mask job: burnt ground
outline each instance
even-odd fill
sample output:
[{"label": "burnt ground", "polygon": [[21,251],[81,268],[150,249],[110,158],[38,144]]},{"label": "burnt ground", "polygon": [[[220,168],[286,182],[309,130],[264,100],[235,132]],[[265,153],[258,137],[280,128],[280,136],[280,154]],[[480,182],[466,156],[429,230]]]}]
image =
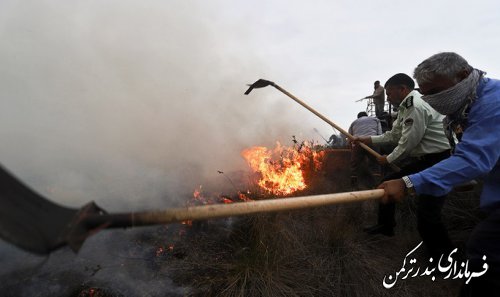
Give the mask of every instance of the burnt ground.
[{"label": "burnt ground", "polygon": [[[398,205],[396,235],[392,237],[370,236],[362,231],[363,227],[375,223],[376,201],[297,211],[196,222],[191,226],[176,224],[165,226],[124,230],[106,230],[88,239],[79,253],[75,254],[68,249],[62,249],[45,258],[23,252],[2,242],[0,246],[0,296],[271,296],[457,296],[464,279],[445,280],[440,275],[433,281],[429,275],[399,280],[390,290],[383,287],[384,278],[400,269],[406,254],[421,242],[416,228],[415,201],[408,200]],[[450,194],[443,215],[452,238],[460,253],[464,252],[464,244],[471,230],[479,219],[478,204],[479,189],[473,192]],[[350,191],[350,186],[345,157],[331,156],[330,169],[321,174],[308,176],[309,182],[315,186],[296,195]],[[415,254],[419,264],[428,262],[425,250],[422,246]]]},{"label": "burnt ground", "polygon": [[68,248],[64,248],[53,253],[49,256],[43,257],[24,252],[2,242],[0,248],[0,260],[2,264],[0,268],[0,296],[94,296],[183,296],[183,288],[174,284],[166,271],[162,268],[165,264],[157,255],[157,249],[160,245],[160,241],[174,237],[175,232],[163,227],[154,227],[123,230],[106,230],[88,239],[77,255]]}]

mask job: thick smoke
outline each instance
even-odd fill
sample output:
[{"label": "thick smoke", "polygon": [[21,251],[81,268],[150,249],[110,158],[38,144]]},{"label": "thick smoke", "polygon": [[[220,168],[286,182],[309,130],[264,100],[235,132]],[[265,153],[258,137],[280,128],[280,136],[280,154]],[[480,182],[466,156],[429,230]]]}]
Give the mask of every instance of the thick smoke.
[{"label": "thick smoke", "polygon": [[[239,22],[237,17],[221,17],[225,10],[200,1],[7,1],[0,2],[0,163],[49,199],[68,206],[79,207],[91,199],[110,212],[163,208],[182,203],[196,187],[208,180],[226,188],[233,173],[248,168],[239,154],[244,148],[255,145],[273,145],[276,140],[285,142],[311,128],[291,115],[300,110],[282,94],[271,88],[256,90],[249,96],[242,95],[248,84],[259,78],[281,78],[281,71],[261,62],[249,25]],[[125,231],[105,231],[88,239],[77,257],[66,248],[53,254],[47,259],[27,254],[0,241],[2,290],[12,292],[13,296],[67,296],[80,289],[77,285],[113,288],[125,296],[149,296],[180,295],[182,291],[171,284],[166,275],[150,275],[158,271],[149,267],[155,246],[138,246],[139,259],[128,259],[122,255],[131,249],[135,241],[131,234],[142,234],[144,228]],[[217,170],[223,170],[226,176],[218,174]]]},{"label": "thick smoke", "polygon": [[221,17],[225,10],[197,1],[1,1],[0,48],[0,162],[41,193],[60,203],[77,207],[92,199],[108,210],[117,211],[169,206],[208,178],[218,179],[227,185],[227,180],[217,174],[217,170],[228,172],[245,169],[246,165],[239,154],[242,149],[254,145],[274,145],[274,140],[289,141],[290,137],[312,129],[290,115],[300,108],[273,88],[255,90],[249,97],[243,95],[247,85],[259,78],[281,77],[281,71],[263,63],[256,50],[250,25],[239,23],[235,17]]}]

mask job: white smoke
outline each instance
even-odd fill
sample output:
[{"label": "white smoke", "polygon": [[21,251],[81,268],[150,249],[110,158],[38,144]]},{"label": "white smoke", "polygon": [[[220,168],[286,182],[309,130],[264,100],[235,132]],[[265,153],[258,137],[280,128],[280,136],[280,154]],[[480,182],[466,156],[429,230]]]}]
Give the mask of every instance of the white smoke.
[{"label": "white smoke", "polygon": [[243,96],[247,84],[261,78],[281,77],[281,70],[263,64],[252,40],[254,34],[246,24],[238,23],[237,18],[221,18],[224,8],[197,1],[10,1],[0,3],[0,162],[41,193],[60,203],[77,207],[90,200],[94,200],[106,209],[114,211],[166,206],[201,183],[207,177],[219,178],[223,184],[228,181],[217,175],[217,170],[231,171],[247,168],[239,154],[242,149],[254,145],[273,145],[275,140],[287,141],[294,135],[311,131],[311,127],[298,122],[287,110],[292,109],[296,115],[299,107],[273,88],[255,90],[250,96]]}]

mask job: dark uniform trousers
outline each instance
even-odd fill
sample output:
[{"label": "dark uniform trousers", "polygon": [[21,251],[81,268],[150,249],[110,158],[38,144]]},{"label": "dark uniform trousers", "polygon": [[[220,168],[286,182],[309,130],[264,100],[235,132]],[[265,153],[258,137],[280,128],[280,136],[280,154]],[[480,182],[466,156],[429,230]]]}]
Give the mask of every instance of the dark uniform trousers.
[{"label": "dark uniform trousers", "polygon": [[[441,213],[445,200],[446,196],[417,195],[417,224],[419,233],[423,241],[426,246],[431,257],[439,259],[442,254],[447,254],[452,250],[453,246],[449,238],[447,230],[442,222]],[[394,179],[398,179],[411,174],[417,173],[432,166],[444,159],[450,157],[450,151],[447,150],[442,152],[433,154],[428,154],[422,157],[413,159],[409,164],[401,168],[401,171],[390,174],[384,177],[383,181]],[[378,223],[387,227],[392,228],[396,225],[395,218],[395,202],[385,204],[379,203]]]},{"label": "dark uniform trousers", "polygon": [[[469,267],[468,271],[481,272],[485,270],[484,266],[485,262],[489,267],[485,274],[470,280],[469,284],[463,286],[460,297],[477,297],[500,296],[500,208],[492,211],[475,227],[470,236],[467,245],[467,255]],[[483,256],[487,257],[483,261]]]}]

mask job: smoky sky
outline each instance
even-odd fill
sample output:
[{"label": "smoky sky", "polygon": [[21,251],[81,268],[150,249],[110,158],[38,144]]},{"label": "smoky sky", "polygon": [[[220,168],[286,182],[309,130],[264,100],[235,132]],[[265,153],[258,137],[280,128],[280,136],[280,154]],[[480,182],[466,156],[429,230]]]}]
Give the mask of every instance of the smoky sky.
[{"label": "smoky sky", "polygon": [[281,70],[262,63],[262,56],[253,47],[251,30],[242,24],[237,31],[231,29],[231,21],[220,21],[213,6],[192,1],[5,1],[1,3],[0,50],[0,159],[2,164],[42,194],[59,203],[77,207],[93,199],[102,206],[118,210],[165,206],[209,178],[218,179],[224,184],[228,181],[217,175],[217,170],[229,171],[246,170],[246,164],[239,154],[242,149],[255,145],[273,145],[276,140],[287,141],[294,135],[302,135],[313,127],[294,117],[299,108],[273,88],[255,90],[248,96],[243,96],[248,84],[262,77],[279,76]]}]

